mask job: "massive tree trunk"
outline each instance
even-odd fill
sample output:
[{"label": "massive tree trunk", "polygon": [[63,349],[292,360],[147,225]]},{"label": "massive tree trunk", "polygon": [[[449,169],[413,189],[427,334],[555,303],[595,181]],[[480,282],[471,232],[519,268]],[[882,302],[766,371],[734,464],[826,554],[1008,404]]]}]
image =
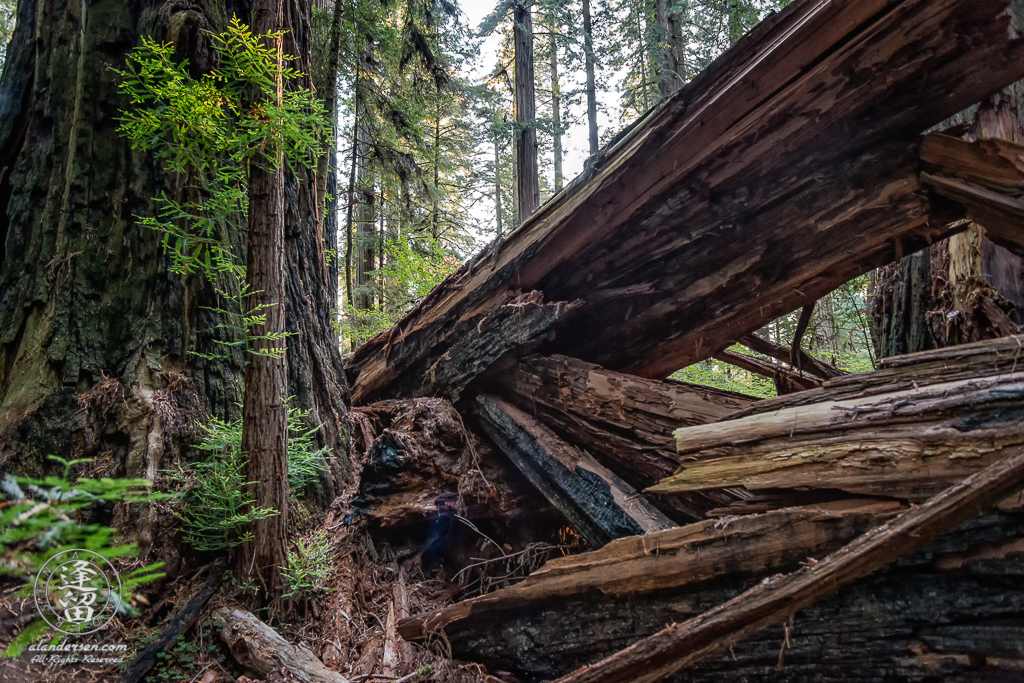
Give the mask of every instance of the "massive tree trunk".
[{"label": "massive tree trunk", "polygon": [[[99,458],[111,473],[153,477],[182,446],[197,441],[196,423],[210,413],[237,418],[243,366],[240,352],[225,359],[203,359],[188,352],[223,352],[212,340],[222,338],[219,314],[202,307],[229,308],[201,279],[171,274],[157,234],[141,226],[135,216],[154,214],[154,196],[181,191],[147,154],[135,150],[115,132],[117,109],[129,105],[118,93],[112,66],[122,67],[126,53],[145,35],[176,43],[178,56],[188,58],[196,74],[210,68],[214,58],[203,30],[223,31],[231,14],[249,15],[243,2],[156,6],[100,0],[94,1],[23,0],[0,87],[0,170],[0,427],[0,461],[4,470],[42,471],[48,455]],[[301,188],[288,185],[285,239],[289,328],[301,333],[288,342],[295,405],[314,409],[310,417],[336,456],[345,457],[347,436],[343,426],[345,383],[331,368],[312,368],[311,356],[338,357],[330,335],[329,296],[312,199],[301,199]],[[139,524],[143,546],[152,541],[146,523]]]}]

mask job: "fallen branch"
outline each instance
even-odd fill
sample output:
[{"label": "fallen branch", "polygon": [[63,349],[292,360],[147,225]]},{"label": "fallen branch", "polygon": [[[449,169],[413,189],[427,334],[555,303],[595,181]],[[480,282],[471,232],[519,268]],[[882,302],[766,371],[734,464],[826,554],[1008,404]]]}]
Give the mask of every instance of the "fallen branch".
[{"label": "fallen branch", "polygon": [[720,651],[773,624],[783,621],[822,598],[888,565],[942,533],[964,522],[1024,485],[1024,449],[982,470],[918,507],[901,514],[888,523],[859,537],[848,545],[812,566],[758,585],[735,598],[687,622],[673,625],[593,665],[587,666],[559,679],[555,683],[641,683],[659,681],[696,663],[709,654]]},{"label": "fallen branch", "polygon": [[176,643],[179,636],[185,633],[192,627],[203,608],[220,587],[227,563],[225,558],[220,558],[211,568],[205,581],[197,592],[173,618],[164,629],[159,638],[144,649],[129,665],[120,679],[122,683],[138,683],[155,664],[159,655],[168,650]]},{"label": "fallen branch", "polygon": [[223,625],[221,637],[238,663],[254,671],[263,677],[282,668],[288,670],[296,680],[305,683],[349,683],[348,679],[327,667],[304,645],[292,645],[275,631],[248,612],[232,608],[222,607],[214,612],[213,618]]}]

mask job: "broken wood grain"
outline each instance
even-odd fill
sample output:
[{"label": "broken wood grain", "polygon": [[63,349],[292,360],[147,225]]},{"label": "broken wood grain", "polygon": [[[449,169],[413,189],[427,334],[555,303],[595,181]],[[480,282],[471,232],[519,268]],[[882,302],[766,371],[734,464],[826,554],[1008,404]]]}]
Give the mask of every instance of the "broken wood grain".
[{"label": "broken wood grain", "polygon": [[486,433],[554,507],[558,509],[590,544],[600,546],[615,538],[665,529],[676,525],[624,481],[605,468],[587,453],[563,441],[531,416],[499,398],[484,395],[478,397],[482,427]]},{"label": "broken wood grain", "polygon": [[585,667],[560,679],[555,683],[652,683],[685,669],[709,654],[721,650],[753,633],[793,615],[824,597],[888,565],[942,533],[975,516],[998,500],[1024,485],[1024,449],[1018,449],[1010,455],[978,472],[917,508],[904,512],[883,526],[860,536],[848,545],[819,562],[784,577],[772,579],[756,586],[737,597],[685,623],[673,625],[594,665]]}]

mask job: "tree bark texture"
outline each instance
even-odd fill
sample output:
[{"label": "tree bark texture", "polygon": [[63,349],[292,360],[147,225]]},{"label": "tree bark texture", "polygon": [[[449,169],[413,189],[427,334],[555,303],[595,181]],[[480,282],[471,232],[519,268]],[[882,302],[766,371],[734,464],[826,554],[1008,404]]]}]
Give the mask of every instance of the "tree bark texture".
[{"label": "tree bark texture", "polygon": [[[1010,37],[1009,0],[837,4],[804,0],[793,3],[741,39],[722,58],[625,133],[608,154],[509,237],[484,269],[480,257],[452,276],[396,325],[401,334],[380,335],[356,351],[348,365],[359,402],[401,393],[399,378],[430,357],[442,357],[453,338],[446,332],[470,316],[492,308],[512,290],[539,290],[547,300],[584,300],[541,349],[647,377],[661,377],[711,355],[778,316],[811,303],[844,282],[949,234],[949,215],[936,215],[917,177],[919,130],[1015,80],[1024,69],[1024,41]],[[954,47],[968,38],[980,48],[967,52]],[[892,55],[881,63],[869,55]]]},{"label": "tree bark texture", "polygon": [[518,220],[517,225],[522,223],[534,213],[540,205],[537,143],[534,62],[534,39],[532,27],[531,0],[516,0],[514,7],[515,79],[516,145],[518,163],[517,174]]},{"label": "tree bark texture", "polygon": [[[234,341],[216,326],[226,321],[212,309],[231,307],[198,277],[172,274],[157,233],[141,226],[136,216],[153,215],[161,191],[184,200],[184,181],[164,173],[150,155],[136,150],[116,133],[118,109],[128,107],[110,67],[123,68],[126,55],[144,35],[175,44],[176,57],[188,59],[195,77],[212,68],[216,60],[204,32],[225,30],[230,15],[249,16],[248,3],[139,3],[29,0],[20,3],[17,29],[8,50],[0,97],[0,304],[0,459],[5,470],[40,474],[47,465],[45,456],[109,458],[111,476],[151,477],[184,447],[200,439],[196,424],[209,414],[237,419],[244,359],[239,351],[224,359],[201,359],[188,352],[224,353],[214,340]],[[347,443],[342,421],[345,413],[345,380],[331,367],[313,369],[313,353],[340,359],[331,339],[330,301],[313,206],[297,187],[289,187],[287,244],[289,324],[302,335],[290,344],[289,361],[304,366],[291,374],[296,407],[313,408],[310,420],[325,424],[320,437],[344,460]],[[148,521],[141,519],[137,539],[148,549],[152,539]],[[236,243],[236,253],[246,254],[242,235],[223,235]],[[167,556],[172,571],[181,558]]]},{"label": "tree bark texture", "polygon": [[[733,599],[685,623],[674,624],[613,656],[559,679],[556,683],[654,683],[691,666],[712,653],[718,652],[781,619],[793,617],[825,596],[887,566],[939,535],[967,521],[1024,484],[1024,449],[1018,449],[1006,457],[936,496],[920,507],[906,511],[878,529],[871,530],[822,560],[786,576],[765,581]],[[783,666],[786,644],[779,658],[779,669]]]},{"label": "tree bark texture", "polygon": [[592,19],[590,4],[590,0],[582,0],[585,60],[587,110],[589,152],[591,156],[595,156],[599,150],[596,97],[595,56],[593,45]]},{"label": "tree bark texture", "polygon": [[[250,328],[249,358],[246,366],[243,409],[242,450],[247,459],[243,470],[246,492],[255,507],[274,509],[278,514],[253,522],[249,530],[252,538],[240,545],[235,573],[240,580],[255,580],[263,601],[279,597],[285,591],[280,569],[286,563],[288,524],[288,473],[286,392],[287,384],[286,339],[261,339],[257,337],[285,334],[284,164],[282,152],[272,140],[266,144],[269,159],[258,157],[251,162],[249,175],[248,252],[246,283],[251,293],[246,302],[248,315],[262,315],[265,321]],[[279,66],[283,58],[283,37],[271,38],[268,34],[284,29],[283,0],[257,0],[253,5],[252,30],[266,48],[276,50]],[[258,106],[268,95],[255,89],[249,96],[251,108]],[[276,93],[271,95],[280,105],[284,84],[279,78]]]},{"label": "tree bark texture", "polygon": [[554,174],[554,191],[558,192],[563,188],[562,137],[562,128],[560,108],[561,96],[559,83],[556,29],[553,21],[550,27],[550,70],[552,97],[553,154]]}]

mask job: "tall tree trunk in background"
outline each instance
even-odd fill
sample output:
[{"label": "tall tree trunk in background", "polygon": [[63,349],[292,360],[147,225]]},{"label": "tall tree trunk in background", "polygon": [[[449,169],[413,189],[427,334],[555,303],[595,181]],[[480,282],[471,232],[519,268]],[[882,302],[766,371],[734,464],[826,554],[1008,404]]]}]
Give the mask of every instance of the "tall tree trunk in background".
[{"label": "tall tree trunk in background", "polygon": [[590,0],[582,0],[583,14],[584,38],[586,82],[587,114],[589,133],[590,156],[596,155],[599,150],[596,98],[595,59],[593,48],[592,19],[591,17]]},{"label": "tall tree trunk in background", "polygon": [[374,270],[374,260],[375,230],[373,216],[374,180],[369,168],[371,137],[368,118],[368,104],[366,75],[369,71],[371,42],[368,37],[359,57],[358,70],[365,77],[356,79],[355,96],[355,137],[352,186],[354,191],[351,203],[354,258],[354,274],[352,280],[353,303],[356,311],[367,311],[373,308],[373,290],[370,273]]},{"label": "tall tree trunk in background", "polygon": [[539,206],[539,180],[537,160],[537,133],[535,124],[536,112],[535,101],[534,60],[532,21],[530,4],[533,0],[516,0],[514,11],[515,73],[516,112],[516,130],[518,215],[517,224],[521,224],[534,213]]},{"label": "tall tree trunk in background", "polygon": [[499,173],[500,167],[499,144],[499,136],[496,135],[494,142],[494,185],[496,229],[496,237],[499,238],[503,235],[502,220],[502,213],[501,190],[500,177]]},{"label": "tall tree trunk in background", "polygon": [[440,149],[441,89],[439,85],[436,90],[437,101],[436,101],[433,145],[434,157],[434,163],[433,186],[431,197],[432,204],[431,211],[431,237],[436,241],[439,236],[439,181]]},{"label": "tall tree trunk in background", "polygon": [[686,80],[681,28],[682,22],[675,9],[671,0],[656,0],[656,13],[661,34],[662,58],[658,73],[659,90],[662,98],[667,97],[681,87]]},{"label": "tall tree trunk in background", "polygon": [[[42,474],[52,467],[45,456],[90,457],[107,466],[102,476],[153,477],[200,437],[197,424],[210,414],[226,419],[238,419],[245,358],[237,351],[224,358],[199,358],[189,352],[224,353],[215,340],[230,341],[217,325],[227,322],[214,309],[230,307],[201,277],[171,274],[158,234],[142,226],[136,216],[153,216],[161,191],[183,200],[182,187],[147,154],[134,149],[116,133],[118,110],[129,107],[109,66],[121,66],[142,35],[175,44],[178,58],[188,58],[193,76],[208,72],[215,57],[206,33],[225,31],[230,15],[249,16],[247,2],[126,3],[121,0],[20,0],[17,30],[10,44],[0,88],[0,471]],[[311,426],[322,424],[318,437],[335,452],[329,463],[339,478],[347,467],[346,388],[330,327],[330,290],[316,223],[315,199],[305,197],[312,179],[286,185],[286,250],[289,327],[300,334],[289,339],[290,389],[296,407],[311,410]],[[148,511],[131,522],[145,557],[168,561],[167,572],[176,573],[181,553],[153,543],[154,520]],[[237,251],[244,254],[243,235],[226,233],[222,237],[237,241]],[[337,480],[326,482],[323,497],[329,499]]]},{"label": "tall tree trunk in background", "polygon": [[[899,263],[880,270],[877,275],[872,311],[877,332],[876,351],[882,357],[944,347],[1016,333],[1024,321],[1024,260],[988,240],[983,226],[972,223],[966,231],[905,258]],[[965,121],[972,125],[967,139],[999,137],[1020,143],[1024,141],[1018,110],[1024,90],[1020,82],[984,101],[973,115],[969,111],[947,122],[952,125]]]},{"label": "tall tree trunk in background", "polygon": [[[329,287],[333,316],[337,315],[336,310],[338,306],[337,297],[340,263],[338,257],[338,220],[336,209],[338,205],[337,188],[337,146],[338,139],[337,108],[338,78],[342,28],[344,23],[342,11],[346,3],[336,1],[333,7],[325,72],[320,83],[315,84],[326,113],[331,120],[330,136],[319,159],[315,178],[317,192],[316,203],[317,217],[321,222],[326,248],[331,249],[335,254],[328,267],[329,281],[334,284]],[[334,197],[328,207],[327,196]]]},{"label": "tall tree trunk in background", "polygon": [[745,28],[743,22],[742,9],[740,3],[745,0],[731,0],[728,9],[728,22],[727,26],[730,45],[735,43],[745,34]]},{"label": "tall tree trunk in background", "polygon": [[557,25],[552,12],[552,19],[550,23],[550,68],[552,99],[553,154],[554,172],[554,186],[555,192],[561,190],[563,185],[562,136],[560,110],[560,92],[558,74],[558,65],[556,31]]},{"label": "tall tree trunk in background", "polygon": [[[279,514],[253,522],[250,527],[251,538],[240,546],[235,573],[240,581],[255,579],[264,602],[280,597],[285,592],[280,569],[286,562],[288,522],[288,478],[286,393],[287,389],[287,362],[285,356],[285,339],[256,339],[250,343],[250,356],[246,366],[243,408],[242,449],[247,458],[244,474],[247,492],[255,507],[275,509]],[[248,315],[262,314],[266,321],[249,329],[252,336],[283,335],[285,331],[284,167],[282,150],[267,142],[266,149],[271,159],[256,158],[251,162],[249,175],[248,256],[246,283],[251,294],[247,301]],[[270,38],[269,34],[283,29],[283,0],[257,0],[253,3],[252,30],[266,48],[275,50],[279,64],[283,64],[282,38]],[[250,107],[255,108],[265,101],[266,95],[257,88],[249,93]],[[279,78],[274,96],[279,107],[283,96],[283,82]]]}]

